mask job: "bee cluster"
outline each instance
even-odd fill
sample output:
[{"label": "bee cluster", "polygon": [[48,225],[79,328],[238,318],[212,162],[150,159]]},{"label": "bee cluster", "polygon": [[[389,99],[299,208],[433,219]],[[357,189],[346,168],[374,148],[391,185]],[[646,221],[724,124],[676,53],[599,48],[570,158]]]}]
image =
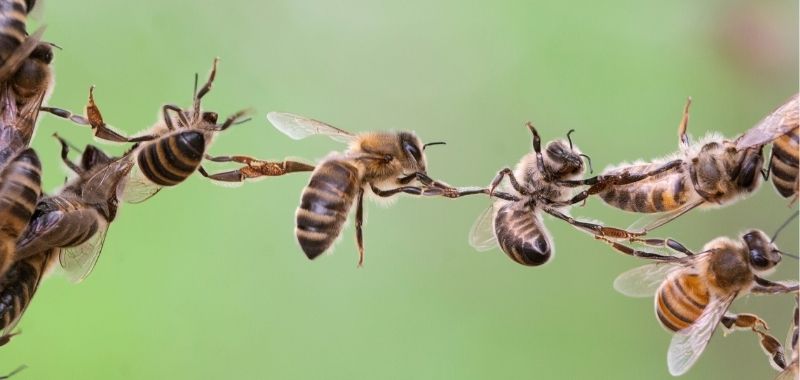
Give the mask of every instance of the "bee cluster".
[{"label": "bee cluster", "polygon": [[[51,65],[54,45],[42,40],[43,29],[28,35],[24,21],[35,0],[0,0],[0,205],[0,345],[6,344],[16,334],[14,330],[43,277],[59,265],[68,278],[78,283],[91,273],[101,252],[104,238],[121,202],[138,203],[147,200],[163,188],[179,185],[196,171],[212,181],[236,182],[297,172],[312,172],[296,212],[296,239],[309,260],[330,251],[354,207],[359,267],[364,261],[363,220],[364,196],[391,197],[401,193],[450,198],[479,194],[491,198],[491,206],[478,218],[469,235],[470,244],[479,251],[499,246],[513,261],[526,266],[539,266],[551,260],[555,244],[543,221],[543,213],[563,221],[619,252],[646,261],[645,265],[620,275],[613,285],[625,296],[654,297],[657,319],[674,334],[668,353],[668,367],[673,376],[685,373],[701,355],[718,324],[726,331],[747,330],[753,332],[781,378],[795,378],[798,371],[798,305],[794,306],[791,340],[786,348],[770,334],[766,322],[754,314],[729,312],[732,301],[746,294],[799,294],[796,281],[771,281],[764,278],[787,254],[774,245],[777,234],[799,214],[795,212],[772,236],[754,228],[735,239],[718,237],[695,252],[674,239],[653,238],[650,232],[696,208],[725,206],[750,195],[770,179],[780,196],[797,201],[800,146],[798,94],[753,127],[733,140],[715,135],[692,143],[687,134],[690,101],[686,105],[679,127],[679,151],[664,159],[609,168],[597,176],[585,177],[592,161],[567,138],[543,144],[535,126],[529,122],[533,148],[514,168],[502,168],[486,187],[454,187],[428,176],[425,148],[444,142],[423,143],[413,132],[371,132],[354,134],[313,119],[287,113],[271,112],[266,117],[273,126],[294,140],[320,134],[349,145],[344,151],[332,153],[314,165],[297,161],[268,161],[242,155],[212,156],[206,153],[216,134],[246,120],[247,109],[219,121],[218,113],[201,109],[201,100],[210,92],[218,70],[215,59],[205,84],[195,88],[192,106],[163,105],[161,119],[144,134],[130,137],[116,131],[104,121],[91,87],[84,115],[43,105],[53,88]],[[35,151],[29,147],[40,111],[89,127],[96,139],[131,145],[123,155],[114,158],[91,144],[81,150],[57,135],[63,161],[74,177],[54,194],[44,194],[41,188],[42,166]],[[594,196],[613,208],[648,215],[629,228],[618,228],[571,217],[569,208]],[[236,164],[233,170],[209,174],[202,166],[204,160]],[[764,148],[772,145],[771,158],[765,159]],[[73,150],[80,156],[76,161],[68,158]]]}]

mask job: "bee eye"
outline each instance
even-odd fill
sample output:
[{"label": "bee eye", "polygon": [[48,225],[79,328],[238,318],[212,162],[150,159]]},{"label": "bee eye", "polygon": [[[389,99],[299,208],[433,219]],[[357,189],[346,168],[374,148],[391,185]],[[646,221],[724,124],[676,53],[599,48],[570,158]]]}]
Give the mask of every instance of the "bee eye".
[{"label": "bee eye", "polygon": [[757,250],[750,250],[750,261],[753,266],[757,268],[765,268],[769,266],[769,260]]},{"label": "bee eye", "polygon": [[403,147],[404,151],[418,161],[421,159],[420,151],[411,143],[407,141],[403,141]]}]

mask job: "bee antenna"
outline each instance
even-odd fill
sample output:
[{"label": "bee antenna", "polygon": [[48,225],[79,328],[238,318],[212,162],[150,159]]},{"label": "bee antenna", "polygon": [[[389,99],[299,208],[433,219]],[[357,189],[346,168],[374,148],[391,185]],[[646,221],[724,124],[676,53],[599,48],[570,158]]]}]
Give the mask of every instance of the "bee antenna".
[{"label": "bee antenna", "polygon": [[570,136],[574,131],[575,133],[575,129],[571,129],[567,132],[567,136],[566,134],[569,144],[570,150],[573,150],[573,144]]},{"label": "bee antenna", "polygon": [[63,48],[56,44],[51,42],[47,42],[47,44],[48,44],[52,47],[56,48],[60,50],[63,50]]},{"label": "bee antenna", "polygon": [[777,251],[783,256],[787,256],[792,258],[796,260],[800,260],[800,256],[799,258],[797,255],[786,253],[787,252]]},{"label": "bee antenna", "polygon": [[440,141],[442,142],[434,142],[428,143],[423,145],[423,150],[425,150],[427,146],[438,145],[446,145],[446,142]]},{"label": "bee antenna", "polygon": [[579,156],[584,157],[586,160],[588,164],[590,172],[590,174],[593,174],[593,170],[592,166],[591,159],[588,155],[580,153]]},{"label": "bee antenna", "polygon": [[777,238],[780,233],[793,219],[797,218],[800,214],[800,210],[792,214],[776,231],[773,235],[771,239],[770,243],[773,243]]}]

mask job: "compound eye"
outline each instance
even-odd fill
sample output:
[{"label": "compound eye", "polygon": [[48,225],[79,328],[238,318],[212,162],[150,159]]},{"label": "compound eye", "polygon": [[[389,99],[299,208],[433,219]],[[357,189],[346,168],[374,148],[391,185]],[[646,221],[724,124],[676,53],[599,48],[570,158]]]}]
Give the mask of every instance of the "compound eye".
[{"label": "compound eye", "polygon": [[752,265],[756,268],[767,268],[770,264],[768,259],[758,250],[750,250],[750,261]]},{"label": "compound eye", "polygon": [[403,141],[403,147],[404,151],[418,161],[422,158],[420,152],[415,145],[407,141]]}]

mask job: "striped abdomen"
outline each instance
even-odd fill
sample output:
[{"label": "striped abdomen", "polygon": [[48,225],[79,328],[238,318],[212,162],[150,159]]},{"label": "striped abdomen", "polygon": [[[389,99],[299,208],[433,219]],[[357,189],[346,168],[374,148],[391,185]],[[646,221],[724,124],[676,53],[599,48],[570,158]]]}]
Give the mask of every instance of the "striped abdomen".
[{"label": "striped abdomen", "polygon": [[0,277],[6,271],[14,260],[17,239],[26,227],[34,211],[41,192],[41,164],[34,150],[29,147],[11,160],[0,173]]},{"label": "striped abdomen", "polygon": [[361,181],[359,170],[348,162],[333,159],[322,162],[312,174],[309,184],[304,190],[301,197],[301,202],[296,214],[296,236],[301,247],[308,258],[313,259],[325,252],[333,243],[340,233],[356,194],[359,190]]},{"label": "striped abdomen", "polygon": [[26,24],[27,15],[34,4],[34,0],[0,0],[0,57],[4,60],[8,58],[13,52],[27,37]]},{"label": "striped abdomen", "polygon": [[799,182],[798,173],[800,150],[800,129],[797,128],[792,131],[780,137],[773,142],[771,162],[772,183],[780,195],[787,198],[797,195]]},{"label": "striped abdomen", "polygon": [[698,319],[709,302],[709,295],[708,290],[697,274],[689,273],[670,277],[661,285],[656,294],[656,313],[659,320],[664,327],[672,331],[679,331],[688,327]]},{"label": "striped abdomen", "polygon": [[[641,213],[652,213],[670,211],[677,209],[687,203],[691,198],[693,190],[688,178],[684,175],[683,171],[678,169],[664,175],[625,185],[613,186],[597,194],[608,204],[623,210]],[[650,169],[646,166],[641,167],[633,167],[630,169]]]},{"label": "striped abdomen", "polygon": [[60,196],[45,197],[39,204],[38,209],[31,220],[25,233],[17,242],[17,257],[24,257],[53,248],[60,248],[73,247],[83,244],[96,234],[104,225],[98,212],[94,209],[89,207],[81,201],[73,198],[67,198]]},{"label": "striped abdomen", "polygon": [[144,144],[137,154],[137,163],[142,173],[147,179],[160,186],[173,186],[179,184],[195,172],[200,165],[205,151],[205,138],[202,133],[190,130],[169,134]]},{"label": "striped abdomen", "polygon": [[46,270],[47,265],[53,264],[50,258],[54,253],[53,249],[16,262],[0,280],[0,337],[10,334],[31,301]]},{"label": "striped abdomen", "polygon": [[552,254],[553,244],[548,231],[543,224],[540,215],[521,203],[514,202],[505,204],[496,211],[494,222],[494,230],[499,246],[511,259],[520,264],[528,266],[536,266],[541,265],[548,261]]}]

